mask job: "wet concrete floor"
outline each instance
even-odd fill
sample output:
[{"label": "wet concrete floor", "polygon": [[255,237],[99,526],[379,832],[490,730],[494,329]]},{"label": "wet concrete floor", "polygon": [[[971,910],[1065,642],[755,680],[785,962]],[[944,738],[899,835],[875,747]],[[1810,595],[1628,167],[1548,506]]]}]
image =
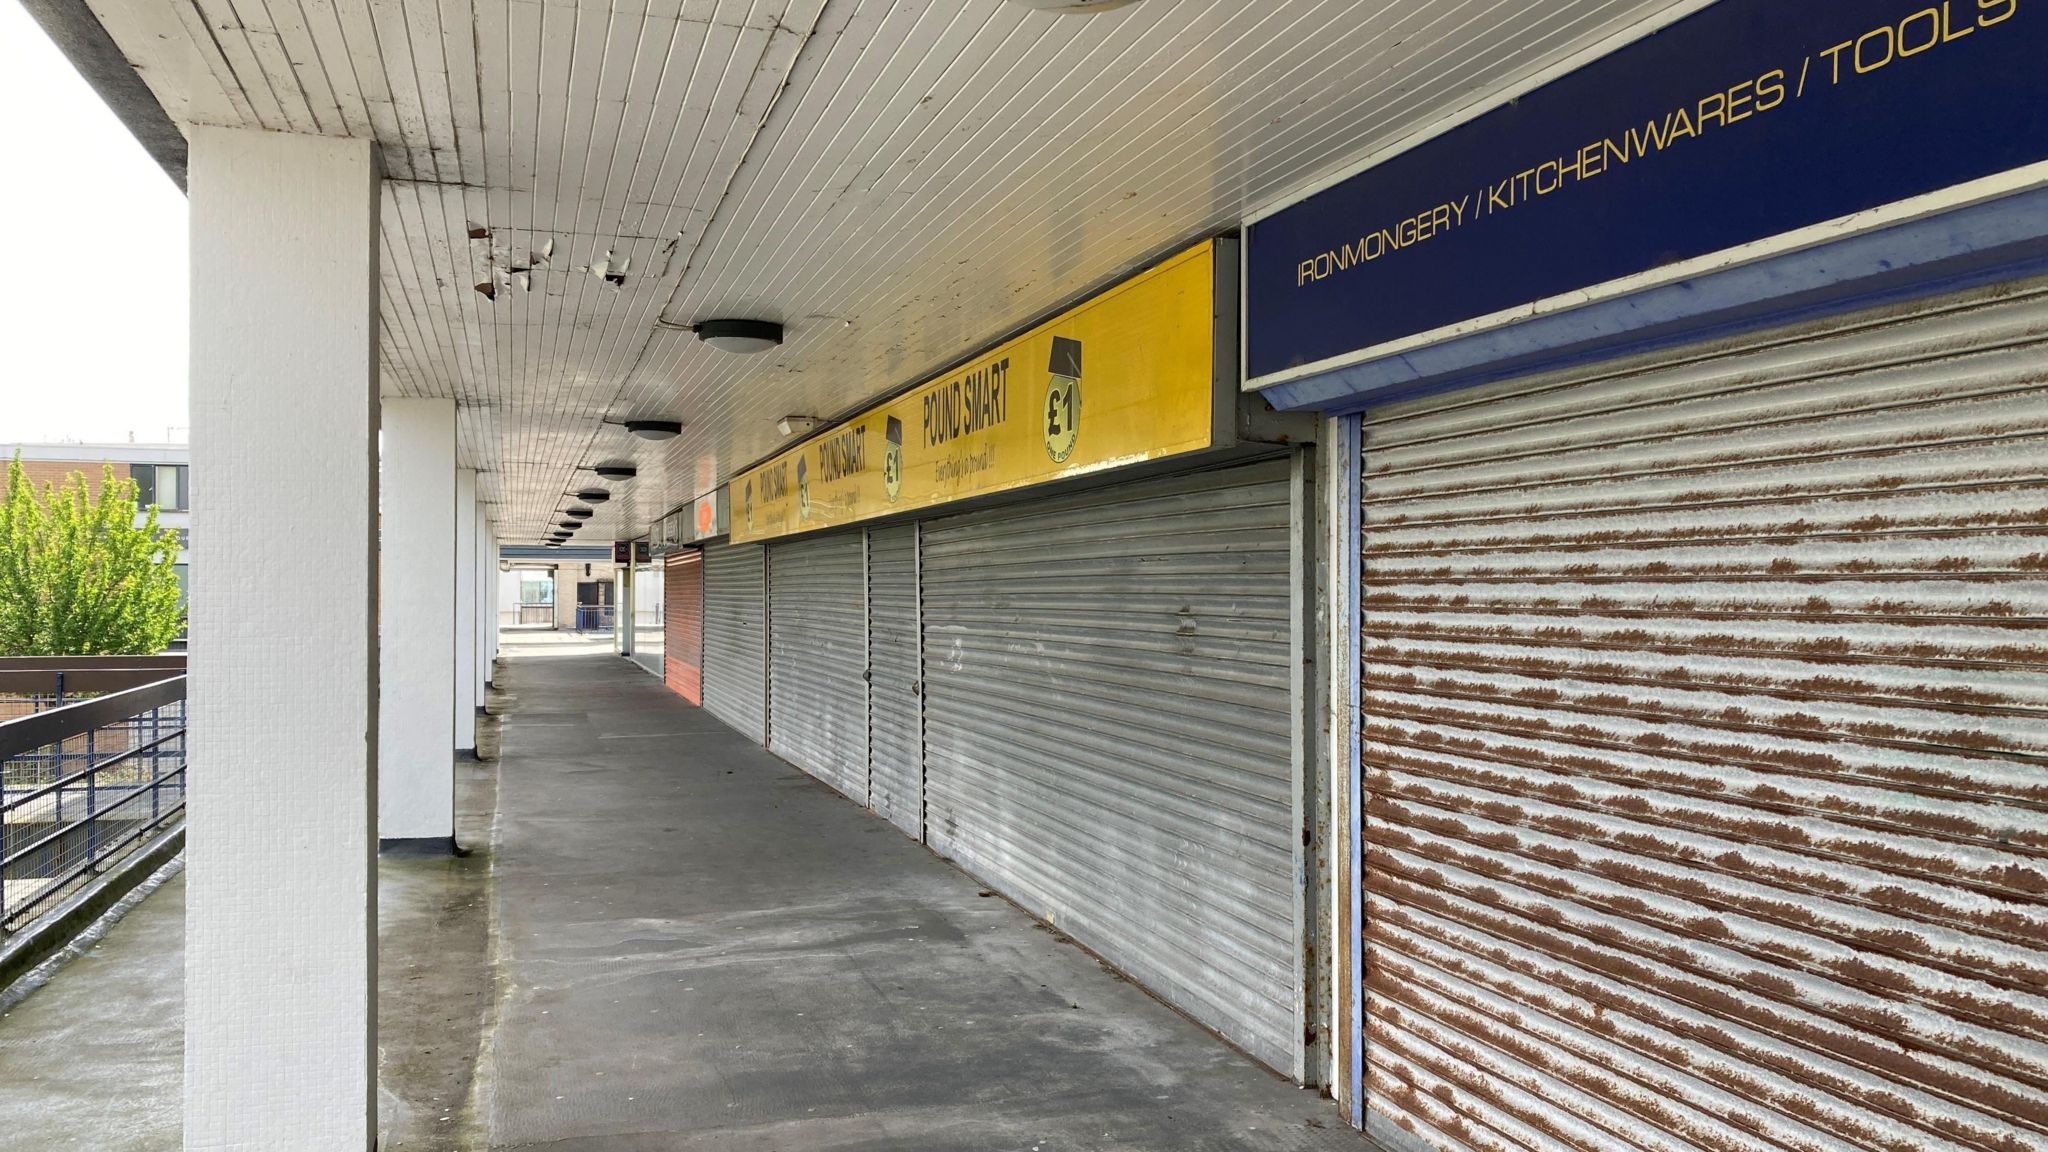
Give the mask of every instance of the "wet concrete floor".
[{"label": "wet concrete floor", "polygon": [[[1004,1152],[1368,1149],[1329,1103],[1254,1064],[875,817],[678,699],[632,663],[602,653],[521,657],[511,644],[482,744],[497,760],[461,768],[463,860],[384,860],[381,871],[380,1026],[384,1147],[412,1150]],[[0,1022],[0,1131],[8,1148],[176,1149],[181,1060],[183,887],[173,879]]]},{"label": "wet concrete floor", "polygon": [[1257,1066],[863,809],[764,751],[621,659],[514,661],[501,678],[516,698],[503,727],[494,901],[501,996],[477,1102],[492,1148],[597,1152],[831,1150],[1067,1152],[1071,1150],[1365,1149],[1331,1104]]}]

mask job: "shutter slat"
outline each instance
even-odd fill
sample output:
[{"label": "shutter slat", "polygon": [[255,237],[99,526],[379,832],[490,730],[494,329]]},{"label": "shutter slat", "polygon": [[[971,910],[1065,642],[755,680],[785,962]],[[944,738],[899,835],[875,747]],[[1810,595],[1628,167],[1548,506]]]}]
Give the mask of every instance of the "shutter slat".
[{"label": "shutter slat", "polygon": [[926,837],[930,844],[1270,1065],[1288,1068],[1299,1039],[1293,1004],[1294,941],[1289,750],[1290,489],[1285,461],[1116,487],[925,523],[922,548],[925,661]]},{"label": "shutter slat", "polygon": [[1363,418],[1361,694],[1368,1109],[1414,1131],[1459,1132],[1459,1146],[1944,1150],[2048,1149],[2048,379],[2048,296],[2037,282],[1375,409]]},{"label": "shutter slat", "polygon": [[912,837],[923,838],[923,735],[921,634],[918,577],[919,526],[914,523],[872,529],[867,532],[869,649],[870,807]]},{"label": "shutter slat", "polygon": [[702,704],[703,614],[703,577],[702,554],[695,550],[687,550],[666,556],[664,572],[664,682],[668,688],[693,704]]},{"label": "shutter slat", "polygon": [[764,550],[762,546],[717,544],[704,549],[704,604],[703,705],[713,715],[757,743],[765,741],[765,619]]},{"label": "shutter slat", "polygon": [[767,559],[770,595],[770,750],[861,804],[866,804],[868,788],[868,692],[863,676],[867,661],[864,533],[856,531],[770,544]]}]

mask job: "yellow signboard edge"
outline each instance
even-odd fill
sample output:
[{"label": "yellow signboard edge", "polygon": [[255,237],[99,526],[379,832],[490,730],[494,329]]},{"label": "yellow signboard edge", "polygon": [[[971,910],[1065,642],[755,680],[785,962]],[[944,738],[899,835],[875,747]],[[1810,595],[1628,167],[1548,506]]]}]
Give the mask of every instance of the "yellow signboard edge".
[{"label": "yellow signboard edge", "polygon": [[812,447],[817,442],[866,419],[910,393],[942,379],[1010,344],[1026,341],[1043,330],[1063,324],[1080,311],[1100,305],[1138,287],[1141,282],[1207,252],[1211,252],[1211,432],[1208,444],[1130,459],[1101,461],[1051,481],[1026,481],[997,486],[954,500],[831,524],[823,524],[736,539],[737,527],[731,525],[725,538],[736,543],[764,543],[839,530],[880,521],[925,516],[995,497],[1111,472],[1162,459],[1210,453],[1237,446],[1242,352],[1239,342],[1242,325],[1240,239],[1234,236],[1214,236],[1172,253],[1060,311],[988,343],[934,371],[922,375],[795,443],[745,466],[712,491],[725,490],[730,503],[732,485]]}]

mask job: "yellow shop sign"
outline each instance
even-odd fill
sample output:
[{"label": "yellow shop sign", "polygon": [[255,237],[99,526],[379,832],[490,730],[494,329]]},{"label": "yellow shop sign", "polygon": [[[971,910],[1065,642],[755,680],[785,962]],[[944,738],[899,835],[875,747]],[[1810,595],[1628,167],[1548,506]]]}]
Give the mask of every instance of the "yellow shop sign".
[{"label": "yellow shop sign", "polygon": [[1212,241],[1189,250],[943,375],[882,404],[734,478],[729,485],[732,541],[741,542],[808,532],[1217,446],[1219,405],[1229,403],[1235,391],[1218,379],[1218,244]]}]

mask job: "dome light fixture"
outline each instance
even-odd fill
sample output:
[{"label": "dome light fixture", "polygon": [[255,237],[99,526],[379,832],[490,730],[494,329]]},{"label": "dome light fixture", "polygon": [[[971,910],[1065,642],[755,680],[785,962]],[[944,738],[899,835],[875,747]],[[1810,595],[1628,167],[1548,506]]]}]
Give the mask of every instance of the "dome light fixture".
[{"label": "dome light fixture", "polygon": [[576,506],[566,510],[565,515],[580,521],[589,519],[595,514],[591,508]]},{"label": "dome light fixture", "polygon": [[1105,11],[1126,6],[1137,0],[1011,0],[1011,2],[1027,8],[1061,14],[1085,14]]},{"label": "dome light fixture", "polygon": [[580,520],[563,520],[558,522],[559,526],[572,532],[583,526]]},{"label": "dome light fixture", "polygon": [[564,494],[592,504],[599,504],[609,501],[611,497],[611,491],[602,488],[588,487]]},{"label": "dome light fixture", "polygon": [[680,434],[682,427],[681,422],[662,420],[627,420],[622,422],[624,427],[635,436],[652,441],[664,441],[674,438]]},{"label": "dome light fixture", "polygon": [[699,341],[721,351],[739,354],[754,354],[771,349],[783,343],[783,326],[777,322],[749,319],[721,318],[701,321],[691,326]]},{"label": "dome light fixture", "polygon": [[588,469],[603,478],[609,480],[617,481],[632,480],[637,474],[637,468],[631,465],[619,464],[601,464],[588,467]]}]

